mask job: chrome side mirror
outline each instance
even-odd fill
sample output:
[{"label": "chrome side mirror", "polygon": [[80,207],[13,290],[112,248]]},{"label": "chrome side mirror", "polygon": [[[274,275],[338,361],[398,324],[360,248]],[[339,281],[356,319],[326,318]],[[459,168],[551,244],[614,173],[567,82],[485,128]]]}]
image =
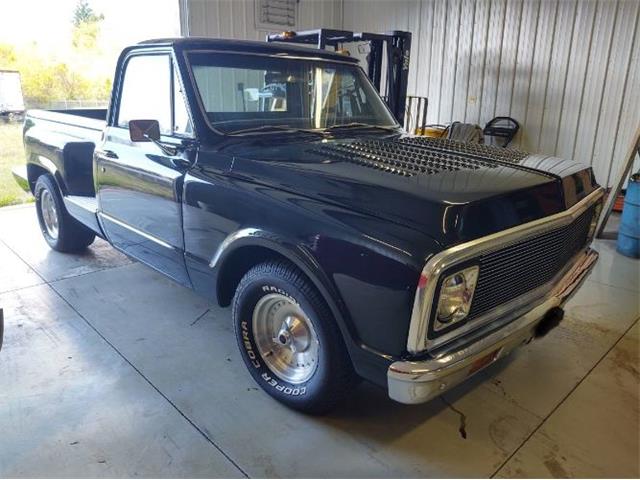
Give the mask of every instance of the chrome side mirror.
[{"label": "chrome side mirror", "polygon": [[140,120],[130,120],[128,124],[131,142],[156,142],[160,140],[160,133],[159,122],[156,120],[138,119]]}]

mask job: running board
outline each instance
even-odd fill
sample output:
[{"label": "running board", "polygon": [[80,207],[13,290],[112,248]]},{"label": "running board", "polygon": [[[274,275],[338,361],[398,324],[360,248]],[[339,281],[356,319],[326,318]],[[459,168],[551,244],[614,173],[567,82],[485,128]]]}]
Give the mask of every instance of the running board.
[{"label": "running board", "polygon": [[98,202],[95,197],[77,196],[64,196],[63,198],[65,206],[69,214],[78,221],[92,230],[103,238],[103,234],[98,222],[97,216],[98,208]]}]

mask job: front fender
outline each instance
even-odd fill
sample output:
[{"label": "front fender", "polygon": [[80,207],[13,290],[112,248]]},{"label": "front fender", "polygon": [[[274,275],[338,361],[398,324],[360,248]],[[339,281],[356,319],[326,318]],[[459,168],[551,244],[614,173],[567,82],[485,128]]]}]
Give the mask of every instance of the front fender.
[{"label": "front fender", "polygon": [[352,337],[354,333],[345,320],[347,313],[339,292],[331,282],[316,259],[310,251],[303,246],[290,241],[284,235],[257,228],[244,228],[233,232],[224,239],[216,251],[209,265],[216,273],[216,290],[220,287],[219,277],[226,263],[243,249],[248,249],[257,247],[271,251],[285,258],[291,262],[307,276],[321,293],[329,305],[334,315],[339,321],[341,330],[347,330]]},{"label": "front fender", "polygon": [[[327,274],[326,266],[323,266],[309,249],[302,245],[291,242],[283,235],[256,228],[244,228],[228,235],[217,250],[210,264],[216,273],[216,290],[221,286],[220,278],[225,270],[225,265],[234,262],[238,255],[243,257],[253,249],[264,249],[267,258],[281,257],[294,265],[305,274],[322,295],[336,320],[356,372],[362,377],[382,386],[386,386],[386,372],[392,360],[392,356],[382,353],[362,339],[363,318],[355,319],[350,315],[348,305],[336,285]],[[365,326],[366,333],[376,335],[371,329],[376,326]]]},{"label": "front fender", "polygon": [[[226,264],[232,265],[234,258],[252,256],[235,269],[235,275],[221,305],[227,305],[240,278],[254,264],[276,257],[290,261],[306,275],[323,296],[335,317],[355,366],[359,374],[379,384],[386,384],[386,369],[380,366],[405,353],[410,318],[418,279],[427,257],[442,249],[433,239],[414,229],[351,210],[336,204],[324,202],[235,177],[218,170],[228,163],[223,155],[208,160],[189,172],[185,178],[183,200],[183,221],[186,264],[195,290],[208,298],[216,297]],[[252,248],[266,253],[256,255]]]}]

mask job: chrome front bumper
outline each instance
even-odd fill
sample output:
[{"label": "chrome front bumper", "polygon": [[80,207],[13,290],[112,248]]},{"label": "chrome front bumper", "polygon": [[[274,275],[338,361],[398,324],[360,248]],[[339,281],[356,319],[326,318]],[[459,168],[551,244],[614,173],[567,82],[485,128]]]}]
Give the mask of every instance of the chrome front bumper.
[{"label": "chrome front bumper", "polygon": [[593,268],[598,258],[598,252],[588,249],[575,261],[573,266],[547,295],[542,303],[500,329],[461,349],[434,359],[414,362],[408,361],[399,361],[392,363],[387,372],[389,397],[401,403],[412,404],[425,402],[435,397],[491,364],[517,347],[530,341],[536,335],[536,327],[549,311],[557,307],[562,307],[584,281]]}]

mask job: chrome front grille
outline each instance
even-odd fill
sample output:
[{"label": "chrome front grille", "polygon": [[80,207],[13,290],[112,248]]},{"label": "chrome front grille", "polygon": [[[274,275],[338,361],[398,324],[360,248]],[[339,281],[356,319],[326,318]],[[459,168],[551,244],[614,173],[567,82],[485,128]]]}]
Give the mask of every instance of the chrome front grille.
[{"label": "chrome front grille", "polygon": [[590,223],[594,212],[593,206],[584,212],[570,224],[546,232],[479,256],[480,273],[471,308],[467,321],[471,321],[485,314],[494,308],[517,298],[550,282],[587,243]]},{"label": "chrome front grille", "polygon": [[[563,212],[465,243],[440,252],[430,258],[423,268],[421,278],[437,278],[437,281],[429,281],[417,286],[407,341],[407,351],[412,354],[435,350],[446,344],[461,340],[472,332],[486,332],[492,325],[503,326],[528,305],[532,308],[539,297],[549,296],[554,280],[562,278],[570,265],[588,245],[590,224],[601,203],[604,191],[598,188],[581,201]],[[467,265],[480,265],[479,276],[469,315],[458,324],[434,333],[432,326],[438,303],[440,285],[445,277]]]}]

